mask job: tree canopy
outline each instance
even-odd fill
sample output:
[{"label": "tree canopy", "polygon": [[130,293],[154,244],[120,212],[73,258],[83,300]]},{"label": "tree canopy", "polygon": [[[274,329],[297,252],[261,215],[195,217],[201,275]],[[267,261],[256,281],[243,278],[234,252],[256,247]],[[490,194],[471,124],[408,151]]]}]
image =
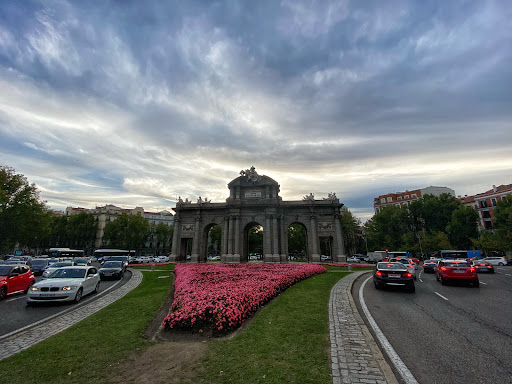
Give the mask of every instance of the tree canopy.
[{"label": "tree canopy", "polygon": [[149,221],[141,216],[123,213],[115,220],[110,222],[105,226],[104,239],[111,247],[134,250],[138,250],[144,246],[147,239],[150,228]]}]

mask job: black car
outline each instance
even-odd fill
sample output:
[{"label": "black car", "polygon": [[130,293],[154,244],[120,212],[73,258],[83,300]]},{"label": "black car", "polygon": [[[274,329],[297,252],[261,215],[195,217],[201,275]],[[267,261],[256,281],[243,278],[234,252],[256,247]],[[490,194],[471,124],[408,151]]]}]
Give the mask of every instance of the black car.
[{"label": "black car", "polygon": [[376,289],[390,287],[405,288],[408,292],[415,292],[415,287],[413,274],[407,269],[405,265],[400,262],[378,262],[374,270],[373,277],[373,281]]},{"label": "black car", "polygon": [[100,278],[101,280],[112,279],[121,279],[124,275],[125,269],[123,261],[106,261],[99,270]]},{"label": "black car", "polygon": [[423,272],[426,273],[435,273],[435,267],[439,259],[432,259],[428,260],[425,260],[423,263]]},{"label": "black car", "polygon": [[493,273],[495,272],[493,267],[490,263],[483,261],[474,261],[472,265],[475,269],[477,273],[482,272]]},{"label": "black car", "polygon": [[44,271],[49,265],[49,261],[48,259],[40,258],[35,258],[31,260],[28,263],[34,275],[42,275]]}]

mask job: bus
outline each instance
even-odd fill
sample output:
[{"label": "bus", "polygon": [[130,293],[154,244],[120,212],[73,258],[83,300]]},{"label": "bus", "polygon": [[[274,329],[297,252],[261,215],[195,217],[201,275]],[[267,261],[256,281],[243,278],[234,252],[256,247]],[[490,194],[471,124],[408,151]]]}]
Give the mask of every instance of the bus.
[{"label": "bus", "polygon": [[94,256],[96,259],[105,257],[116,256],[124,256],[135,257],[136,255],[136,251],[132,250],[110,249],[98,249],[94,251]]},{"label": "bus", "polygon": [[403,251],[388,251],[388,258],[400,257],[407,258],[412,258],[412,256],[411,252]]},{"label": "bus", "polygon": [[479,259],[483,257],[481,257],[481,252],[478,250],[440,250],[435,253],[435,258],[440,259],[454,259],[461,258],[465,259],[470,258],[475,258]]},{"label": "bus", "polygon": [[82,250],[76,250],[68,248],[50,248],[48,252],[48,257],[53,258],[66,258],[83,257],[84,255],[84,251]]}]

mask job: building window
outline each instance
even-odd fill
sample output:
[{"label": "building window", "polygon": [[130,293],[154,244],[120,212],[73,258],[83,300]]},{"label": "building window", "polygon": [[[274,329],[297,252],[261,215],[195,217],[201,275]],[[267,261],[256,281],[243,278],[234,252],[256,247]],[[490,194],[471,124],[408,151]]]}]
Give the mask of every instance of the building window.
[{"label": "building window", "polygon": [[497,202],[495,198],[493,198],[491,199],[492,203],[492,206],[496,206]]},{"label": "building window", "polygon": [[387,202],[392,202],[392,197],[387,197]]},{"label": "building window", "polygon": [[385,198],[381,198],[381,202],[383,205],[386,201]]},{"label": "building window", "polygon": [[405,199],[409,199],[409,195],[405,195],[404,198]]},{"label": "building window", "polygon": [[398,200],[402,200],[402,196],[398,196],[397,199]]},{"label": "building window", "polygon": [[417,196],[416,194],[412,194],[411,197],[412,198],[414,199],[418,197]]},{"label": "building window", "polygon": [[485,200],[481,200],[483,201],[480,201],[480,208],[486,208],[487,206],[487,202]]}]

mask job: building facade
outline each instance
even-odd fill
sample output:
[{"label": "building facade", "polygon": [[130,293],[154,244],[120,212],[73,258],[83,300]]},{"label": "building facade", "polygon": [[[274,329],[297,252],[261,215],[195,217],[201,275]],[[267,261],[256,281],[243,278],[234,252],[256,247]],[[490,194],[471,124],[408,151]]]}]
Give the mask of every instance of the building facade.
[{"label": "building facade", "polygon": [[148,237],[146,244],[146,248],[154,248],[158,241],[157,237],[154,231],[159,224],[162,223],[170,227],[174,225],[174,217],[172,213],[166,210],[158,212],[144,212],[144,216],[148,221],[151,227],[151,233]]},{"label": "building facade", "polygon": [[501,185],[497,187],[494,184],[491,190],[472,196],[459,197],[463,204],[474,208],[479,213],[479,228],[482,230],[494,230],[494,209],[498,202],[510,195],[512,195],[512,183],[507,185]]},{"label": "building facade", "polygon": [[384,207],[392,205],[400,206],[409,205],[413,201],[417,200],[424,196],[428,194],[436,196],[439,196],[444,193],[450,194],[451,196],[455,196],[455,191],[452,189],[447,187],[429,186],[429,187],[402,192],[389,193],[384,195],[381,195],[375,198],[374,199],[374,210],[376,214]]}]

